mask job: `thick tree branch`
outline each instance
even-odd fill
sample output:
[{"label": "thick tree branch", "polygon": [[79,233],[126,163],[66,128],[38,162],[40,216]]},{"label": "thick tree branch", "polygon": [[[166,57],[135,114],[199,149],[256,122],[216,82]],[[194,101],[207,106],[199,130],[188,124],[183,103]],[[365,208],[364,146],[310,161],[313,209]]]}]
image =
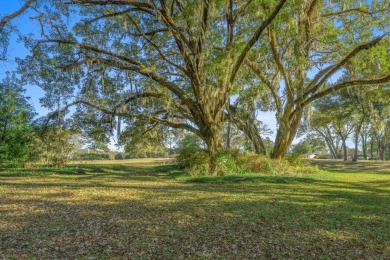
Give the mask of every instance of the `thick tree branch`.
[{"label": "thick tree branch", "polygon": [[362,8],[351,8],[353,9],[348,9],[336,12],[334,12],[323,14],[320,16],[325,17],[336,16],[346,14],[355,12],[367,15],[373,15],[384,11],[388,11],[390,9],[385,8],[378,10],[372,11],[368,11]]},{"label": "thick tree branch", "polygon": [[146,41],[157,51],[159,55],[162,59],[163,60],[177,69],[178,69],[183,72],[189,77],[191,77],[191,74],[183,67],[169,60],[162,51],[160,47],[148,37],[147,36],[130,15],[126,15],[127,17]]},{"label": "thick tree branch", "polygon": [[[82,44],[76,42],[61,40],[44,40],[37,43],[48,43],[69,44],[79,49],[85,50],[89,50],[99,54],[104,54],[118,59],[122,61],[122,62],[98,57],[91,58],[65,66],[68,68],[80,65],[89,61],[95,61],[103,63],[107,65],[123,69],[137,72],[147,77],[152,79],[161,85],[165,87],[182,100],[192,111],[196,111],[196,106],[191,98],[181,89],[175,84],[164,77],[159,75],[155,73],[145,65],[141,64],[134,60],[125,56],[104,50],[100,49],[96,47]],[[132,65],[127,65],[123,64],[124,61]]]},{"label": "thick tree branch", "polygon": [[238,57],[238,58],[234,65],[230,75],[230,79],[229,81],[232,85],[236,77],[237,73],[241,66],[248,53],[256,42],[257,42],[260,37],[265,29],[269,26],[276,16],[280,11],[287,0],[280,0],[274,10],[270,15],[259,27],[251,38],[247,43],[245,47]]},{"label": "thick tree branch", "polygon": [[92,19],[87,20],[83,20],[84,23],[89,25],[90,24],[105,18],[110,18],[122,15],[128,13],[132,11],[139,11],[139,8],[129,8],[119,12],[112,12],[105,14],[102,15]]},{"label": "thick tree branch", "polygon": [[88,50],[96,53],[101,54],[107,55],[112,57],[137,66],[140,66],[141,64],[135,60],[123,55],[122,55],[112,52],[98,48],[94,46],[87,45],[72,41],[64,40],[59,40],[52,39],[48,40],[42,40],[38,41],[38,45],[44,43],[51,43],[66,44],[71,45],[78,49],[83,50]]},{"label": "thick tree branch", "polygon": [[382,35],[382,36],[375,38],[371,41],[367,43],[360,45],[356,47],[348,54],[341,60],[336,64],[332,66],[328,67],[321,71],[317,73],[317,74],[313,80],[309,83],[307,90],[303,96],[297,101],[304,100],[311,94],[314,93],[333,75],[341,68],[361,51],[370,49],[377,45],[387,34]]},{"label": "thick tree branch", "polygon": [[153,6],[143,1],[144,2],[129,0],[71,0],[68,2],[64,2],[64,4],[75,5],[89,5],[94,6],[94,5],[98,6],[115,5],[123,5],[121,6],[131,5],[144,8],[153,9]]},{"label": "thick tree branch", "polygon": [[282,104],[279,96],[276,90],[276,87],[269,81],[268,80],[264,74],[258,67],[255,63],[250,61],[246,61],[247,66],[253,71],[255,75],[257,75],[264,84],[268,87],[272,94],[273,98],[275,102],[278,113],[282,113]]},{"label": "thick tree branch", "polygon": [[284,78],[288,97],[291,102],[294,98],[292,88],[291,80],[289,72],[288,72],[283,64],[282,58],[281,57],[279,53],[279,48],[274,32],[270,31],[270,35],[269,35],[272,53],[276,64],[277,66]]},{"label": "thick tree branch", "polygon": [[199,54],[203,53],[202,52],[203,43],[205,39],[208,28],[208,24],[209,6],[209,0],[203,0],[202,2],[203,4],[201,20],[201,29],[199,37],[197,43],[196,51],[197,61],[197,66],[199,66],[200,59]]},{"label": "thick tree branch", "polygon": [[14,19],[20,15],[24,12],[30,7],[32,3],[36,1],[37,0],[28,0],[21,8],[14,12],[0,19],[0,32],[3,31],[4,27],[13,19]]},{"label": "thick tree branch", "polygon": [[[51,119],[59,116],[66,112],[70,107],[81,104],[93,108],[106,114],[114,116],[118,116],[131,119],[136,118],[146,120],[150,122],[153,122],[165,125],[171,127],[179,129],[184,129],[194,133],[198,135],[200,134],[199,130],[190,125],[180,122],[172,121],[168,120],[165,116],[161,118],[157,116],[142,114],[134,114],[130,113],[118,112],[117,109],[108,109],[101,106],[97,104],[84,100],[79,99],[70,103],[61,109],[48,115],[47,122]],[[162,113],[159,110],[158,113]]]},{"label": "thick tree branch", "polygon": [[336,84],[333,86],[319,92],[302,102],[301,105],[303,107],[316,100],[332,93],[348,87],[357,86],[372,85],[381,84],[385,83],[390,82],[390,74],[384,76],[379,78],[369,79],[359,79],[347,81]]}]

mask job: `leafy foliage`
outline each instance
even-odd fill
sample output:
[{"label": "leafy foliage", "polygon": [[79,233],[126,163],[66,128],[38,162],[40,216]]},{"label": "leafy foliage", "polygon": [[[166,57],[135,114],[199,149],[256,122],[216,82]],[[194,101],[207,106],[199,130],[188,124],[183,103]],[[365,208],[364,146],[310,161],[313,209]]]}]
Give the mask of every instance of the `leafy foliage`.
[{"label": "leafy foliage", "polygon": [[7,74],[6,78],[0,83],[0,163],[17,163],[17,164],[26,162],[30,158],[31,152],[31,143],[33,136],[33,129],[29,124],[35,115],[33,107],[29,103],[28,98],[24,96],[24,90],[20,87],[18,79],[13,75]]},{"label": "leafy foliage", "polygon": [[101,153],[77,153],[77,152],[73,154],[72,157],[73,160],[102,160],[109,159],[109,154]]},{"label": "leafy foliage", "polygon": [[36,135],[33,141],[33,161],[37,161],[44,164],[49,165],[60,167],[64,166],[73,156],[77,149],[80,149],[83,142],[77,130],[62,127],[42,126],[36,129]]}]

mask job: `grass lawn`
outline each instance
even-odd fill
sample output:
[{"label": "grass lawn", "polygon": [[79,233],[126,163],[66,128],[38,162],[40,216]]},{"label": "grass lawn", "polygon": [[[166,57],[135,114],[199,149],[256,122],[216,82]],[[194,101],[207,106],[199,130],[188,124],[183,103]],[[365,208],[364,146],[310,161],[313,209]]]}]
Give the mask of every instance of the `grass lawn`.
[{"label": "grass lawn", "polygon": [[298,177],[283,177],[264,175],[190,178],[171,165],[157,165],[140,160],[121,164],[81,165],[71,165],[61,169],[44,168],[0,170],[0,258],[28,259],[35,258],[61,259],[66,258],[96,259],[127,258],[180,259],[219,258],[240,259],[244,258],[271,259],[390,259],[390,164],[384,164],[379,168],[353,168],[343,165],[326,165],[328,172]]}]

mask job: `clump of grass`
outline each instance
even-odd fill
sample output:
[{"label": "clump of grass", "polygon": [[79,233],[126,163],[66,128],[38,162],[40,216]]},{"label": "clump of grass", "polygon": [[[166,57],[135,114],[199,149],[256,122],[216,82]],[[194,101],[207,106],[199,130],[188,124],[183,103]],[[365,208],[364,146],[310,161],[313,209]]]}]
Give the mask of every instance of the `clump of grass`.
[{"label": "clump of grass", "polygon": [[260,174],[301,176],[303,174],[309,174],[318,173],[321,171],[315,166],[306,165],[299,155],[291,154],[285,159],[272,159],[266,156],[252,153],[244,153],[238,150],[232,149],[223,149],[210,156],[208,152],[202,149],[191,148],[187,150],[183,150],[183,154],[179,153],[178,159],[178,163],[181,168],[186,170],[190,175],[195,177],[206,176],[214,176],[212,175],[222,176],[251,174],[255,173]]},{"label": "clump of grass", "polygon": [[319,168],[316,166],[305,165],[302,160],[294,158],[293,159],[289,158],[285,160],[281,159],[272,159],[266,156],[252,153],[249,153],[240,155],[237,159],[237,164],[240,168],[245,169],[242,171],[249,173],[256,173],[278,175],[289,175],[298,176],[304,174],[311,174],[320,172]]}]

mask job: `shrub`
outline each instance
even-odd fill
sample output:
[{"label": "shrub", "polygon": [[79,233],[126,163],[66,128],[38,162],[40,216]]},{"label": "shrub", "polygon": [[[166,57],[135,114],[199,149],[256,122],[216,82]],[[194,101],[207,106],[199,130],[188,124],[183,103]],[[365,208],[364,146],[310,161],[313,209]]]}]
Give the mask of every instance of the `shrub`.
[{"label": "shrub", "polygon": [[237,160],[240,155],[240,151],[235,149],[224,149],[226,150],[221,150],[217,152],[212,156],[211,161],[214,165],[216,168],[214,172],[214,174],[221,176],[228,175],[243,173],[241,167],[237,165]]},{"label": "shrub", "polygon": [[291,164],[289,165],[296,166],[303,166],[304,164],[302,158],[303,157],[299,154],[295,153],[292,153],[288,155],[286,159],[287,159],[287,161]]},{"label": "shrub", "polygon": [[123,159],[123,155],[120,153],[119,153],[115,155],[115,160],[122,160]]},{"label": "shrub", "polygon": [[[305,166],[300,155],[294,154],[289,155],[286,160],[280,160],[272,159],[266,156],[252,153],[243,153],[239,150],[226,149],[218,151],[211,157],[208,152],[199,146],[196,139],[192,137],[183,141],[178,151],[177,161],[180,167],[187,170],[190,175],[197,176],[201,176],[214,174],[220,176],[237,174],[256,173],[260,173],[278,175],[298,175],[306,173],[316,173],[319,171],[317,167],[309,166]],[[212,165],[214,168],[210,169]]]},{"label": "shrub", "polygon": [[317,166],[306,165],[302,167],[298,167],[298,169],[296,169],[302,173],[307,174],[313,174],[321,172],[321,170],[317,167],[319,166]]},{"label": "shrub", "polygon": [[[201,140],[196,136],[191,135],[184,138],[180,144],[178,151],[177,159],[178,165],[182,168],[187,170],[191,175],[196,176],[210,175],[212,174],[221,175],[225,175],[236,174],[240,172],[240,167],[237,166],[236,161],[240,153],[240,150],[221,150],[216,152],[211,158],[207,150],[201,148]],[[216,167],[213,169],[211,169],[211,164]]]},{"label": "shrub", "polygon": [[207,163],[208,163],[210,158],[209,157],[208,152],[201,148],[201,141],[198,136],[192,135],[188,135],[180,142],[178,150],[178,154],[176,158],[178,163],[179,167],[183,168],[190,168],[196,165]]},{"label": "shrub", "polygon": [[205,176],[210,175],[209,166],[209,164],[207,163],[200,163],[202,164],[197,164],[190,166],[192,167],[186,168],[187,171],[190,175],[198,177],[199,176]]},{"label": "shrub", "polygon": [[290,171],[289,163],[285,160],[279,160],[271,159],[263,155],[248,153],[250,154],[243,154],[237,158],[237,162],[240,167],[245,168],[246,171],[256,173],[266,173],[278,175],[283,174],[288,174]]},{"label": "shrub", "polygon": [[210,161],[210,157],[207,151],[205,150],[200,150],[190,151],[186,150],[182,152],[177,156],[177,160],[180,167],[184,169],[192,168],[194,166],[199,165],[197,166],[204,164],[209,165]]}]

